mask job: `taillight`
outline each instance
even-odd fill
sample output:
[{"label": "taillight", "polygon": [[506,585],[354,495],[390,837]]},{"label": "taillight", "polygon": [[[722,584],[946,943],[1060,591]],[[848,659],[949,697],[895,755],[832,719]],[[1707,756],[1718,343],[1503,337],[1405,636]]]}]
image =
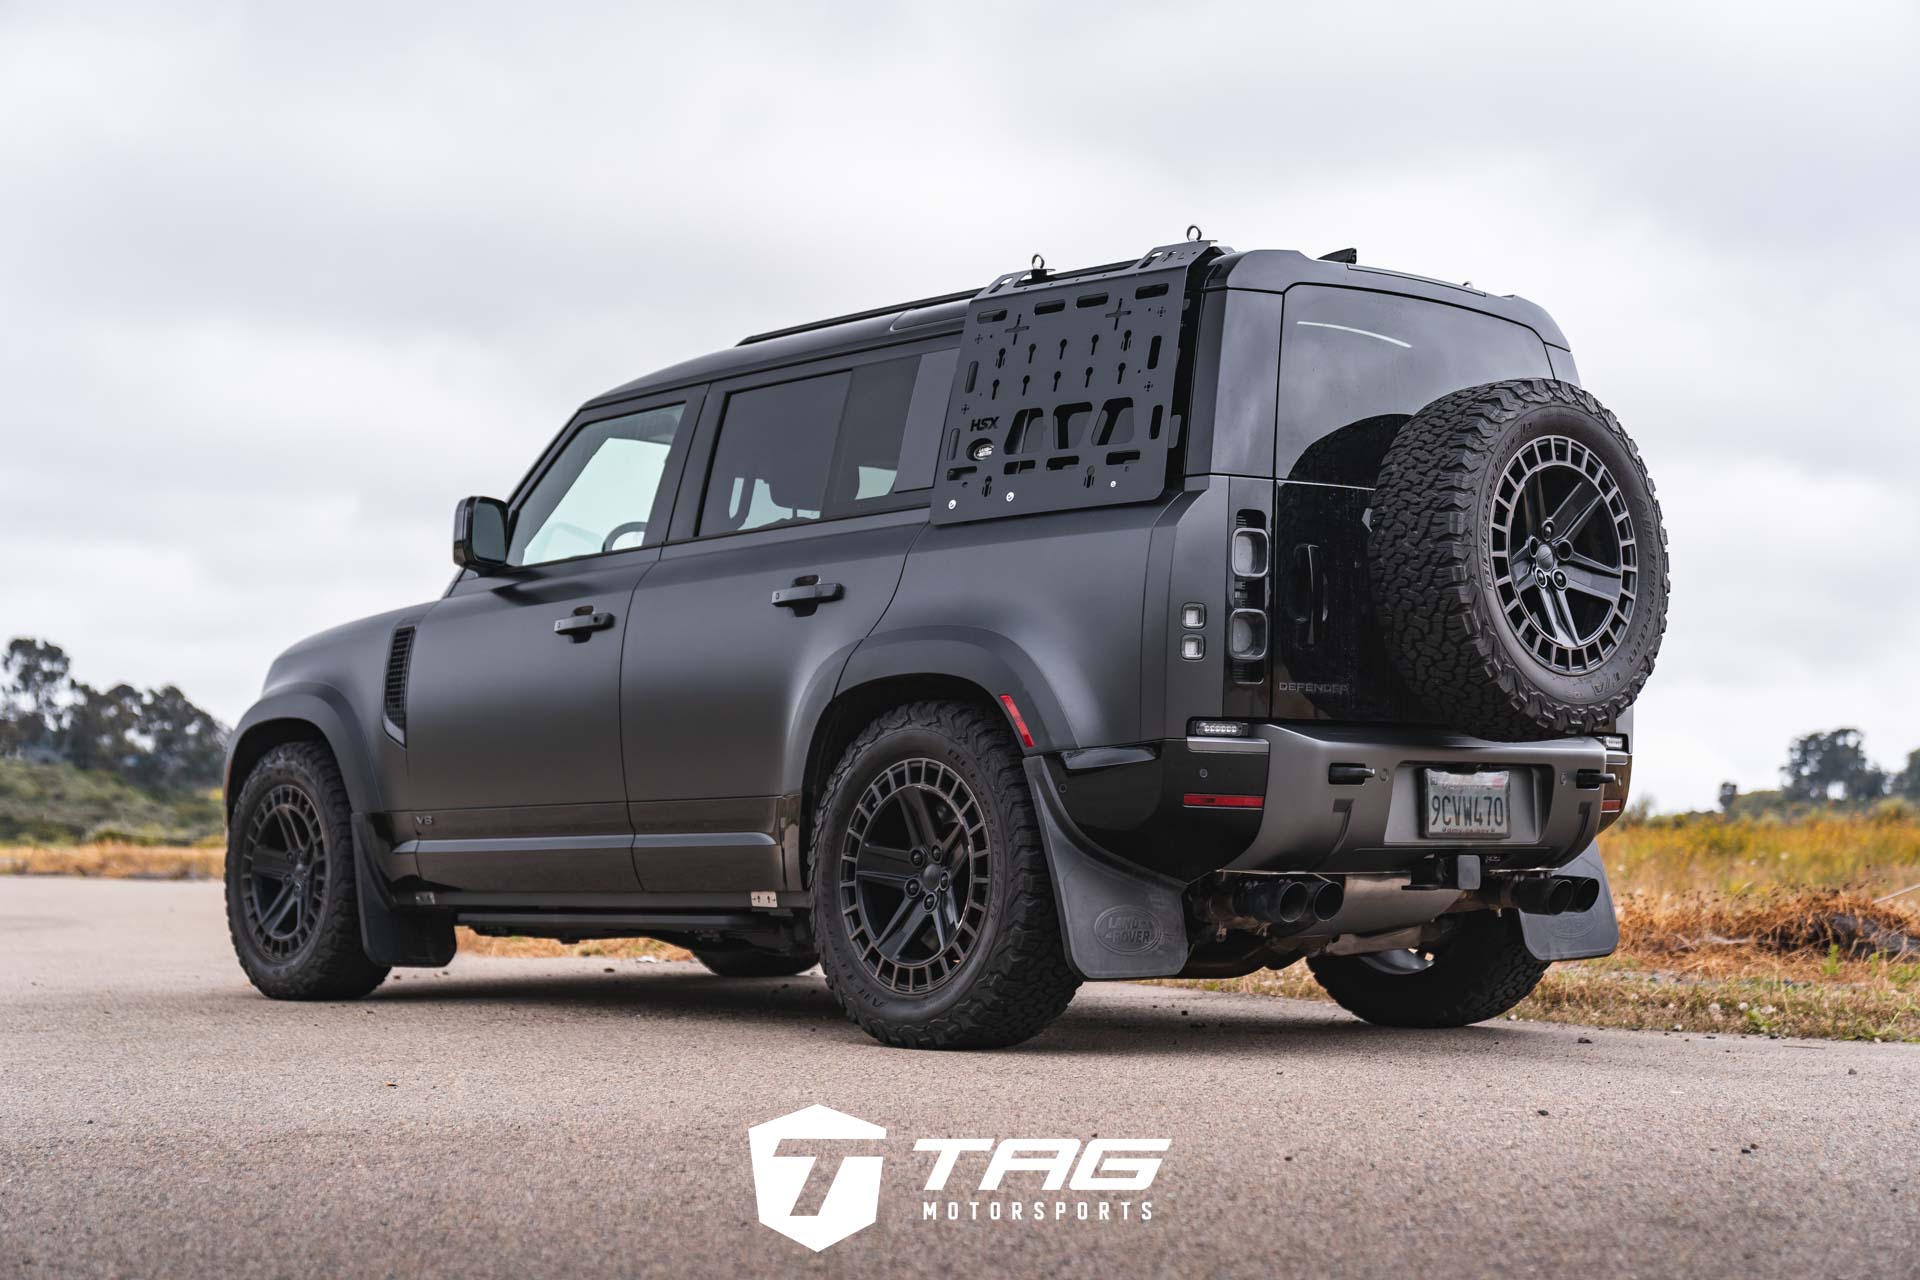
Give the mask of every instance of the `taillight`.
[{"label": "taillight", "polygon": [[1231,677],[1236,684],[1259,684],[1266,679],[1265,663],[1269,650],[1269,587],[1272,566],[1271,543],[1264,512],[1245,508],[1236,514],[1235,527],[1230,536],[1231,609],[1227,621],[1227,652]]}]

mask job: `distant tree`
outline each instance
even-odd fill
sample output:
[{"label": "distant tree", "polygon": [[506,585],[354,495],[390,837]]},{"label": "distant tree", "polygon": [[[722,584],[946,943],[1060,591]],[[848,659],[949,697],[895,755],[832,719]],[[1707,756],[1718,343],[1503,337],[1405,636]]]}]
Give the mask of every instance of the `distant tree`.
[{"label": "distant tree", "polygon": [[1892,780],[1891,789],[1893,793],[1909,800],[1920,802],[1920,749],[1916,749],[1908,753],[1905,768]]},{"label": "distant tree", "polygon": [[61,648],[46,641],[22,638],[12,640],[0,658],[0,754],[62,760],[83,769],[113,772],[143,786],[165,790],[198,789],[220,782],[227,729],[172,685],[145,692],[123,683],[102,692],[72,678],[69,658]]},{"label": "distant tree", "polygon": [[1783,789],[1789,799],[1813,803],[1842,799],[1855,802],[1872,800],[1884,794],[1887,780],[1885,772],[1871,764],[1863,749],[1863,735],[1857,729],[1843,728],[1824,733],[1810,733],[1791,742],[1788,761],[1782,770]]},{"label": "distant tree", "polygon": [[6,683],[0,694],[0,709],[4,709],[4,746],[9,755],[33,752],[56,753],[64,714],[63,700],[70,691],[70,659],[58,646],[39,640],[16,638],[10,643],[0,664]]},{"label": "distant tree", "polygon": [[216,785],[221,780],[225,748],[225,728],[215,718],[190,702],[178,687],[169,685],[145,695],[133,730],[148,748],[132,772],[135,780],[160,787],[202,787]]},{"label": "distant tree", "polygon": [[1731,817],[1735,803],[1739,797],[1739,789],[1736,783],[1729,781],[1720,784],[1718,795],[1719,804],[1724,813]]},{"label": "distant tree", "polygon": [[145,700],[141,692],[124,683],[102,693],[81,682],[73,684],[59,739],[61,756],[78,768],[111,771],[132,777],[145,751],[136,739]]}]

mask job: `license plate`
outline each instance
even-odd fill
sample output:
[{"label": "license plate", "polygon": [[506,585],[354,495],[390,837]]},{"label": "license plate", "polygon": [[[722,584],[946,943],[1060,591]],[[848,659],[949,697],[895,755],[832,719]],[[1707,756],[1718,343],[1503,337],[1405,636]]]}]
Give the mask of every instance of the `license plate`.
[{"label": "license plate", "polygon": [[1455,772],[1431,768],[1425,770],[1424,805],[1422,817],[1423,835],[1429,838],[1474,838],[1503,837],[1509,835],[1509,771]]}]

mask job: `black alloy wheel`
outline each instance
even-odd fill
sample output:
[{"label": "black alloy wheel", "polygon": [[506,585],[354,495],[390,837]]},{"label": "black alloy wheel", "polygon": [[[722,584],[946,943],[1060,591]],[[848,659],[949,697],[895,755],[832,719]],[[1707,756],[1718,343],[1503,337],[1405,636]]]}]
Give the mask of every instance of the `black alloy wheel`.
[{"label": "black alloy wheel", "polygon": [[300,951],[312,938],[319,925],[329,871],[321,819],[313,799],[294,784],[278,784],[254,812],[240,850],[245,920],[253,942],[265,958],[283,961]]},{"label": "black alloy wheel", "polygon": [[1582,674],[1604,663],[1618,648],[1632,620],[1639,572],[1636,539],[1629,505],[1619,485],[1597,454],[1579,441],[1563,435],[1545,435],[1527,442],[1510,460],[1496,488],[1490,516],[1490,544],[1495,583],[1501,605],[1521,642],[1548,668],[1570,675]]},{"label": "black alloy wheel", "polygon": [[968,958],[980,938],[988,908],[991,877],[986,820],[977,798],[957,772],[936,760],[915,758],[896,762],[873,779],[855,806],[838,859],[839,898],[850,938],[868,974],[889,989],[905,994],[929,992],[947,981]]}]

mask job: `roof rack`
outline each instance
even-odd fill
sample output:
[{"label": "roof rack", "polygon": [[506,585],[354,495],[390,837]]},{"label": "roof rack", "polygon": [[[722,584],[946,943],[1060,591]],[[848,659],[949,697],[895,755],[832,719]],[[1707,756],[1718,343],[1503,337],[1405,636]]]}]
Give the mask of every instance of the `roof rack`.
[{"label": "roof rack", "polygon": [[820,330],[858,321],[879,318],[923,307],[969,300],[978,295],[979,289],[969,290],[934,296],[838,316],[817,321],[749,335],[738,342],[736,346],[744,346],[782,337]]}]

